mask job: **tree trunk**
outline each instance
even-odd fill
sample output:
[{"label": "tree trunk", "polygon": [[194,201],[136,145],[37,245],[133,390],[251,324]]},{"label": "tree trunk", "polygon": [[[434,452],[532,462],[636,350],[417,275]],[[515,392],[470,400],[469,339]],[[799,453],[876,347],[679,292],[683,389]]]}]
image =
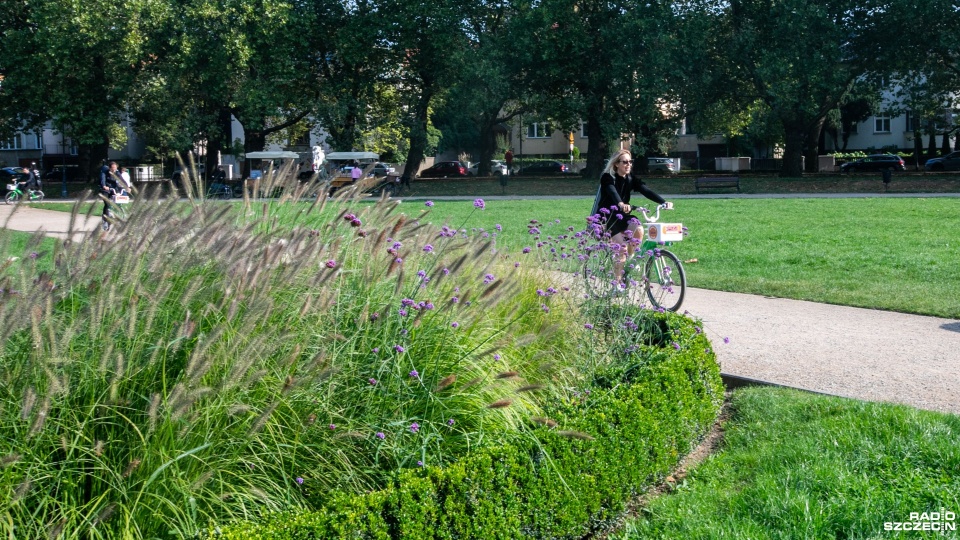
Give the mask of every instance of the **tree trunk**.
[{"label": "tree trunk", "polygon": [[610,152],[610,148],[601,128],[601,121],[599,111],[593,110],[588,113],[586,129],[589,145],[589,149],[587,153],[586,166],[583,173],[583,177],[598,179],[603,169]]},{"label": "tree trunk", "polygon": [[936,157],[937,149],[936,141],[936,137],[935,133],[931,130],[929,134],[927,152],[927,159],[931,159]]},{"label": "tree trunk", "polygon": [[949,132],[944,132],[942,138],[941,151],[941,155],[946,155],[950,153],[950,147]]},{"label": "tree trunk", "polygon": [[807,135],[806,130],[803,126],[793,126],[785,124],[785,143],[782,167],[779,176],[782,178],[798,178],[802,176],[803,172],[803,151],[805,140]]},{"label": "tree trunk", "polygon": [[486,176],[490,174],[490,162],[493,158],[494,152],[496,147],[495,132],[495,128],[498,117],[498,111],[494,111],[493,115],[487,114],[483,114],[480,122],[480,146],[479,159],[477,171],[477,176]]},{"label": "tree trunk", "polygon": [[915,170],[920,171],[923,162],[922,158],[923,152],[922,133],[918,130],[914,130],[913,134],[914,144],[914,162]]},{"label": "tree trunk", "polygon": [[423,161],[427,142],[427,130],[429,109],[429,105],[433,94],[425,89],[416,104],[410,128],[410,145],[406,161],[402,175],[404,178],[411,179],[415,177],[420,165]]},{"label": "tree trunk", "polygon": [[805,154],[804,168],[807,173],[814,173],[818,172],[819,160],[819,143],[822,130],[826,117],[822,117],[814,122],[810,129],[806,142],[804,156]]}]

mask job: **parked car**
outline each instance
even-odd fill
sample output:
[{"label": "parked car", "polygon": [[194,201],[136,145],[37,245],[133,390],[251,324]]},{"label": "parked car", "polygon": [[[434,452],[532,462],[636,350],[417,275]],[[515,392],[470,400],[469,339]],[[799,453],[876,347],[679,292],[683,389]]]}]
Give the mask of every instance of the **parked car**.
[{"label": "parked car", "polygon": [[[504,175],[508,174],[508,169],[504,161],[497,160],[490,160],[490,173],[494,175]],[[475,176],[478,174],[479,162],[474,162],[468,168],[468,175]]]},{"label": "parked car", "polygon": [[42,178],[45,181],[62,181],[64,174],[64,169],[66,172],[66,177],[67,181],[80,181],[85,180],[85,177],[79,166],[73,165],[68,165],[64,167],[63,165],[56,165],[49,171],[43,173]]},{"label": "parked car", "polygon": [[519,175],[549,175],[564,174],[568,172],[568,167],[564,164],[558,161],[538,161],[523,167],[516,173]]},{"label": "parked car", "polygon": [[387,163],[377,162],[374,167],[372,173],[373,177],[382,177],[395,172],[395,168],[391,164]]},{"label": "parked car", "polygon": [[22,167],[5,167],[0,170],[0,187],[14,183],[15,180],[19,182],[25,182],[29,178],[29,174],[24,172]]},{"label": "parked car", "polygon": [[459,177],[465,177],[468,175],[466,166],[462,163],[458,161],[446,161],[436,163],[432,166],[420,172],[419,177],[424,178]]},{"label": "parked car", "polygon": [[673,159],[665,157],[650,157],[648,160],[648,172],[659,172],[676,173]]},{"label": "parked car", "polygon": [[840,172],[851,173],[861,171],[873,171],[892,170],[905,171],[905,164],[903,159],[898,156],[890,154],[874,154],[864,158],[842,164],[840,168]]},{"label": "parked car", "polygon": [[926,171],[935,171],[960,170],[960,151],[956,151],[944,156],[927,160],[924,166]]}]

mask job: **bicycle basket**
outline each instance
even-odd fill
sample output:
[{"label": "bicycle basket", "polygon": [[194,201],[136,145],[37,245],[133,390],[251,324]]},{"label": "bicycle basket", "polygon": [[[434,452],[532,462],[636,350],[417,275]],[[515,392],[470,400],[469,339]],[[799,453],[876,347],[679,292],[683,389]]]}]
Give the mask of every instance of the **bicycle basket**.
[{"label": "bicycle basket", "polygon": [[128,195],[114,195],[113,197],[113,201],[117,204],[122,204],[129,203],[130,199]]},{"label": "bicycle basket", "polygon": [[647,223],[644,226],[648,239],[657,242],[674,242],[683,240],[683,227],[681,223]]},{"label": "bicycle basket", "polygon": [[12,184],[7,184],[6,187],[7,190],[12,191],[16,189],[16,185]]}]

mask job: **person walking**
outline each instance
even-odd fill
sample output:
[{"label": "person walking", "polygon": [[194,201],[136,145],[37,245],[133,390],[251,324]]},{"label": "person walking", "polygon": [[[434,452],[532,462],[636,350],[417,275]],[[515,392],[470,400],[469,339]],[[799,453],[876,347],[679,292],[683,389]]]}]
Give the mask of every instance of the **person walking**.
[{"label": "person walking", "polygon": [[662,197],[646,186],[642,179],[632,174],[633,159],[629,150],[620,148],[610,157],[600,178],[600,184],[595,200],[590,220],[599,228],[598,235],[609,236],[611,242],[618,245],[614,258],[615,276],[622,276],[623,266],[628,256],[632,255],[636,246],[642,242],[643,231],[639,228],[640,220],[631,214],[633,208],[630,204],[632,192],[636,191],[645,197],[659,204],[668,204],[668,208],[672,208],[672,204],[666,202]]}]

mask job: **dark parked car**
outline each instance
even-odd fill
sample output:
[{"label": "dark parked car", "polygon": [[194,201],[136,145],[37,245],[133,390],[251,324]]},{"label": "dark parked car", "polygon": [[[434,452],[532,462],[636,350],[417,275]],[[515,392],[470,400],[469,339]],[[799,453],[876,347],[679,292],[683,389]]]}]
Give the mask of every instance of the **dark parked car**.
[{"label": "dark parked car", "polygon": [[463,163],[456,161],[448,161],[446,162],[440,162],[420,172],[419,177],[424,178],[453,177],[467,177],[467,168]]},{"label": "dark parked car", "polygon": [[845,163],[840,167],[840,171],[846,173],[851,173],[861,171],[873,171],[892,170],[905,171],[905,164],[903,159],[898,156],[890,154],[874,154],[861,159]]},{"label": "dark parked car", "polygon": [[374,166],[372,171],[372,175],[376,177],[382,177],[395,172],[395,168],[389,163],[377,162]]},{"label": "dark parked car", "polygon": [[547,175],[564,174],[568,172],[568,167],[564,164],[558,161],[539,161],[523,167],[516,173],[519,175]]},{"label": "dark parked car", "polygon": [[71,182],[78,181],[82,181],[86,179],[79,166],[69,165],[65,167],[61,165],[55,165],[52,170],[42,174],[42,179],[45,181],[62,181],[64,176],[64,169],[66,172],[66,180]]},{"label": "dark parked car", "polygon": [[23,172],[23,167],[5,167],[0,170],[0,187],[4,187],[8,184],[14,183],[14,179],[20,182],[26,182],[29,176],[28,173]]},{"label": "dark parked car", "polygon": [[935,171],[960,170],[960,151],[956,151],[944,156],[927,160],[924,167],[926,171]]}]

